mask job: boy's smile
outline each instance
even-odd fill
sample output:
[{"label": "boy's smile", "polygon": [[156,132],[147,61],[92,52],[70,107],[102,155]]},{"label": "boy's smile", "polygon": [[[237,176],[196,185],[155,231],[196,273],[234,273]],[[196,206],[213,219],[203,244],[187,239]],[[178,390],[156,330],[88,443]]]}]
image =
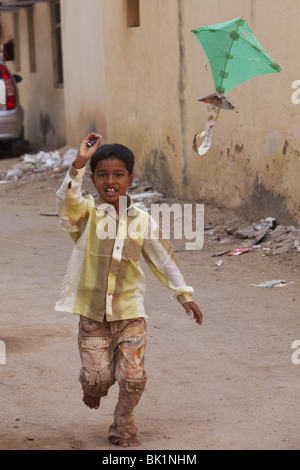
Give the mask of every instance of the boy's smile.
[{"label": "boy's smile", "polygon": [[133,179],[133,174],[129,175],[129,173],[124,162],[115,158],[111,158],[98,161],[94,174],[91,177],[94,185],[99,195],[106,201],[114,206],[118,212],[119,207],[119,197],[125,195],[128,188],[132,185]]}]

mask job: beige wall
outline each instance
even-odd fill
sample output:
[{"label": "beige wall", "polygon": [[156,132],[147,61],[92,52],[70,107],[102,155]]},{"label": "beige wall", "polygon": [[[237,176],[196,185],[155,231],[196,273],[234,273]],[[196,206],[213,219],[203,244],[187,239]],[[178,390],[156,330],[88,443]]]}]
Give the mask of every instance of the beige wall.
[{"label": "beige wall", "polygon": [[109,141],[119,141],[130,147],[136,155],[136,173],[144,176],[158,184],[166,192],[184,193],[186,185],[184,181],[186,151],[183,140],[187,125],[181,115],[185,112],[185,104],[181,101],[183,97],[181,81],[179,35],[179,13],[177,0],[151,1],[140,1],[141,26],[136,28],[128,28],[126,18],[127,12],[126,1],[118,0],[114,2],[104,1],[105,54],[106,58],[107,82],[107,120]]},{"label": "beige wall", "polygon": [[[21,73],[24,79],[20,86],[22,99],[31,114],[31,119],[26,121],[27,134],[41,141],[40,112],[49,114],[55,133],[49,131],[47,139],[58,146],[64,135],[69,146],[77,146],[86,133],[93,130],[101,132],[105,142],[119,142],[130,147],[136,155],[136,174],[147,178],[167,193],[184,197],[194,201],[213,202],[221,206],[238,209],[254,217],[276,216],[281,223],[300,222],[300,193],[298,188],[299,162],[299,114],[300,106],[292,103],[292,82],[300,78],[298,55],[300,13],[292,0],[140,0],[140,27],[131,28],[127,26],[127,0],[61,0],[64,66],[64,89],[54,89],[50,78],[52,65],[48,55],[50,28],[49,21],[45,23],[49,4],[35,4],[37,45],[37,73],[28,72],[28,46],[25,39],[21,44]],[[194,134],[206,127],[206,106],[196,98],[214,90],[213,80],[205,53],[191,31],[195,28],[229,20],[242,15],[266,50],[283,69],[282,74],[271,74],[254,78],[241,84],[225,96],[239,109],[239,114],[223,110],[213,132],[213,143],[208,153],[200,158],[191,148]],[[25,13],[20,12],[21,38],[26,38]]]},{"label": "beige wall", "polygon": [[106,139],[106,93],[104,49],[103,33],[102,0],[62,0],[61,5],[63,33],[62,37],[64,58],[64,81],[66,112],[66,138],[69,145],[77,147],[85,135],[92,131],[100,132]]},{"label": "beige wall", "polygon": [[48,147],[59,148],[65,144],[64,90],[54,85],[52,46],[52,37],[50,3],[42,3],[33,5],[34,23],[34,31],[36,58],[36,72],[31,72],[29,58],[29,44],[26,11],[21,9],[16,15],[16,21],[19,32],[19,44],[16,40],[16,31],[13,26],[13,15],[9,13],[1,14],[2,34],[2,44],[14,36],[15,40],[16,54],[19,54],[19,66],[17,61],[9,61],[8,65],[11,71],[20,74],[23,80],[18,85],[21,103],[25,111],[25,138],[36,146],[42,145]]},{"label": "beige wall", "polygon": [[[239,115],[223,110],[214,130],[212,149],[203,157],[191,157],[192,190],[191,196],[214,201],[225,206],[239,208],[246,213],[255,211],[256,216],[277,216],[282,223],[296,221],[300,222],[300,195],[298,180],[300,167],[299,154],[300,147],[299,142],[299,106],[292,103],[292,82],[300,77],[300,72],[297,57],[297,43],[299,43],[299,26],[300,14],[293,1],[269,0],[260,1],[234,0],[227,2],[216,0],[210,0],[210,9],[197,9],[199,1],[193,0],[188,2],[191,6],[186,29],[224,21],[240,16],[245,19],[266,50],[281,66],[283,70],[280,74],[271,74],[254,78],[240,85],[228,93],[227,97],[239,110]],[[195,77],[193,93],[201,95],[214,88],[210,73],[205,70],[206,58],[201,47],[194,38],[188,37],[187,44],[190,54],[189,61],[189,74]],[[201,103],[195,103],[191,110],[193,130],[201,126],[206,114]]]},{"label": "beige wall", "polygon": [[[300,193],[298,189],[299,159],[299,108],[291,100],[292,92],[291,83],[300,77],[297,55],[299,13],[292,0],[263,0],[211,0],[207,2],[200,0],[140,0],[141,14],[141,27],[128,29],[126,22],[126,0],[103,0],[107,95],[107,136],[110,141],[118,140],[133,149],[137,157],[136,173],[156,182],[161,190],[199,201],[211,201],[222,206],[235,208],[257,217],[276,216],[283,223],[300,221]],[[239,110],[239,114],[223,110],[213,132],[213,145],[203,158],[194,153],[191,148],[193,137],[196,132],[205,128],[206,120],[206,105],[197,102],[197,98],[215,90],[209,66],[206,71],[207,59],[200,45],[190,30],[194,28],[229,20],[242,15],[266,50],[283,68],[282,74],[271,74],[251,79],[228,93],[227,97]]]}]

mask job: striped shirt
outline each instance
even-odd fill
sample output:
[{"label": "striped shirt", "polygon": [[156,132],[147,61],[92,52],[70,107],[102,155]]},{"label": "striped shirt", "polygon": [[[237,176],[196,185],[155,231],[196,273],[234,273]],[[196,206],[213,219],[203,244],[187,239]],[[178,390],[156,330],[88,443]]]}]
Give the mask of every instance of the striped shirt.
[{"label": "striped shirt", "polygon": [[129,203],[119,219],[115,212],[114,207],[99,196],[96,200],[90,195],[83,197],[81,189],[85,168],[76,170],[72,165],[57,193],[58,212],[62,229],[69,232],[75,244],[70,258],[66,275],[63,281],[60,293],[54,309],[78,314],[100,322],[122,320],[140,317],[148,318],[145,312],[144,302],[145,292],[145,277],[140,265],[141,254],[152,271],[163,284],[174,292],[173,296],[182,304],[192,300],[193,288],[186,285],[176,256],[169,240],[164,237],[159,226],[147,212],[133,205],[128,195]]}]

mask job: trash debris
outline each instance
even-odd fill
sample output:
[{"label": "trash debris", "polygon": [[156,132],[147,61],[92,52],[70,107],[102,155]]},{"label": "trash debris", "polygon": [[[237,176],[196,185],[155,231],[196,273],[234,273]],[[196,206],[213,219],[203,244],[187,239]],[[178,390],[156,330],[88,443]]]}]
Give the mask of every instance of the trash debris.
[{"label": "trash debris", "polygon": [[252,250],[252,247],[247,247],[249,248],[243,248],[235,250],[231,252],[227,253],[227,256],[238,256],[248,252]]},{"label": "trash debris", "polygon": [[[51,152],[40,151],[36,154],[24,154],[15,165],[4,174],[0,175],[0,184],[14,182],[28,175],[34,175],[42,173],[46,173],[51,176],[58,177],[68,170],[76,158],[78,151],[76,148],[65,148]],[[128,191],[135,205],[147,211],[151,204],[160,202],[166,197],[159,192],[148,182],[135,177],[132,185]],[[86,172],[85,178],[90,182],[90,177],[89,172]],[[58,214],[39,214],[43,216],[54,216]],[[83,195],[85,195],[85,189],[83,189]]]},{"label": "trash debris", "polygon": [[163,200],[166,197],[162,193],[158,192],[152,185],[147,182],[135,177],[132,185],[129,189],[128,192],[135,205],[142,209],[147,210],[147,206],[157,203]]},{"label": "trash debris", "polygon": [[288,282],[287,284],[286,280],[274,280],[270,281],[266,281],[259,284],[251,284],[251,286],[258,287],[266,288],[283,287],[287,286],[294,283],[295,282]]},{"label": "trash debris", "polygon": [[14,165],[10,170],[8,170],[0,182],[1,184],[16,181],[25,175],[37,173],[48,172],[51,174],[61,173],[67,170],[75,159],[77,155],[77,150],[70,148],[61,157],[59,150],[47,152],[41,151],[36,154],[25,154],[20,157],[19,162]]},{"label": "trash debris", "polygon": [[146,192],[140,193],[134,194],[136,193],[131,193],[130,195],[132,199],[133,200],[140,201],[151,197],[151,198],[155,197],[159,198],[163,198],[164,196],[160,193],[156,191],[148,191]]},{"label": "trash debris", "polygon": [[234,234],[234,238],[241,239],[248,239],[255,238],[258,236],[257,231],[253,226],[248,226],[250,227],[245,227],[238,230],[234,231],[233,236]]},{"label": "trash debris", "polygon": [[259,233],[256,237],[253,243],[253,245],[257,245],[257,244],[262,242],[266,235],[270,230],[274,230],[277,226],[277,222],[275,218],[269,217],[265,219],[263,219],[257,223],[253,224],[254,229],[259,231]]},{"label": "trash debris", "polygon": [[300,245],[300,229],[293,226],[289,226],[289,227],[278,225],[275,230],[274,230],[267,235],[267,237],[261,245],[263,249],[265,248],[269,248],[272,254],[282,254],[295,251],[300,252],[298,248]]},{"label": "trash debris", "polygon": [[8,170],[6,174],[5,179],[7,182],[11,181],[15,181],[19,179],[21,177],[22,173],[20,169],[18,168],[13,168],[15,169]]},{"label": "trash debris", "polygon": [[64,152],[62,159],[62,166],[65,167],[69,168],[76,158],[78,153],[78,149],[73,148],[69,148],[66,152]]},{"label": "trash debris", "polygon": [[222,266],[223,262],[223,260],[220,260],[215,263],[217,266]]},{"label": "trash debris", "polygon": [[261,243],[267,234],[269,232],[270,228],[265,228],[262,232],[258,234],[253,243],[253,246],[258,244]]},{"label": "trash debris", "polygon": [[265,247],[264,246],[263,251],[264,256],[270,256],[272,253],[272,251],[270,247]]},{"label": "trash debris", "polygon": [[35,166],[34,170],[40,170],[38,169],[44,170],[50,168],[54,168],[60,166],[62,161],[60,154],[58,151],[51,152],[47,152],[41,151],[36,154],[27,154],[23,155],[20,159],[24,162],[33,164]]},{"label": "trash debris", "polygon": [[[235,237],[234,235],[237,230],[237,228],[235,227],[221,226],[215,228],[210,231],[206,232],[210,235],[212,235],[213,239],[220,242],[221,243],[225,243],[234,239]],[[249,237],[244,237],[247,238]]]},{"label": "trash debris", "polygon": [[[277,254],[282,254],[295,251],[300,254],[300,229],[293,226],[285,226],[278,224],[276,219],[272,217],[268,217],[248,226],[242,227],[220,226],[206,231],[206,235],[211,235],[214,240],[223,244],[232,242],[238,239],[241,240],[249,240],[248,246],[258,249],[262,249],[264,256],[269,256]],[[213,256],[220,256],[223,254],[229,254],[224,251]]]},{"label": "trash debris", "polygon": [[230,250],[227,250],[220,252],[212,255],[212,257],[217,257],[222,256],[230,252]]},{"label": "trash debris", "polygon": [[253,226],[255,230],[261,231],[262,229],[269,228],[275,229],[278,224],[277,223],[276,219],[271,217],[269,217],[265,219],[262,219],[258,222],[254,223]]}]

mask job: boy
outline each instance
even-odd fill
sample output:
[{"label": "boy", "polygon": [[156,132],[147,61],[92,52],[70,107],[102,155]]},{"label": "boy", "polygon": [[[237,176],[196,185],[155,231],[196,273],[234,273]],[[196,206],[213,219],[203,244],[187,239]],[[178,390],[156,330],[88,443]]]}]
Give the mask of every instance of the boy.
[{"label": "boy", "polygon": [[[109,441],[124,448],[139,445],[133,411],[144,391],[147,377],[144,368],[144,355],[146,343],[146,314],[144,308],[144,277],[139,261],[142,254],[151,269],[163,284],[174,291],[174,295],[189,315],[193,314],[198,325],[202,324],[202,315],[198,307],[192,300],[193,288],[186,286],[176,257],[169,241],[163,237],[160,229],[148,213],[134,206],[126,192],[133,182],[134,156],[130,150],[118,144],[100,146],[101,136],[92,132],[82,141],[76,158],[57,193],[59,215],[63,229],[69,232],[75,243],[68,268],[55,309],[80,315],[78,342],[82,364],[80,379],[83,391],[83,402],[92,409],[98,409],[101,397],[106,396],[111,385],[117,380],[119,387],[119,397],[114,414],[114,421],[109,430]],[[92,173],[91,177],[98,194],[96,201],[92,196],[84,198],[81,193],[82,178],[89,159]],[[94,146],[89,146],[89,140],[99,138]]]}]

